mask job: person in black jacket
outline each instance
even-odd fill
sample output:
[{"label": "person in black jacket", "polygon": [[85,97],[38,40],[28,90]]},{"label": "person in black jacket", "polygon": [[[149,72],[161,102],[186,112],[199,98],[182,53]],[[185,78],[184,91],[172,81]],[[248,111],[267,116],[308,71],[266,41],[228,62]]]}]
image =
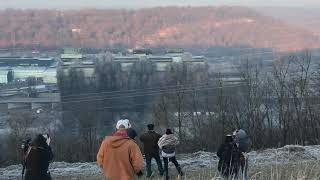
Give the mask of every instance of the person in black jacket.
[{"label": "person in black jacket", "polygon": [[151,177],[152,173],[151,168],[151,161],[153,157],[156,161],[158,166],[159,174],[162,176],[164,172],[162,164],[160,157],[159,148],[157,144],[158,141],[161,137],[162,136],[154,131],[154,126],[153,124],[149,124],[147,125],[148,129],[148,132],[145,133],[140,136],[140,139],[141,141],[144,145],[144,152],[146,160],[147,176],[147,177]]},{"label": "person in black jacket", "polygon": [[136,131],[131,127],[128,129],[127,128],[127,133],[130,138],[134,140],[135,140],[135,139],[138,135]]},{"label": "person in black jacket", "polygon": [[230,177],[237,177],[239,172],[240,164],[241,152],[238,147],[234,142],[232,135],[227,135],[223,144],[221,144],[218,150],[217,155],[219,157],[219,161],[218,168],[219,172],[226,178]]},{"label": "person in black jacket", "polygon": [[50,140],[49,136],[40,134],[35,137],[35,138],[31,143],[31,144],[28,149],[25,156],[25,167],[26,169],[25,180],[51,180],[51,177],[49,172],[48,169],[50,161],[53,159],[53,155],[50,145],[49,147],[50,141]]},{"label": "person in black jacket", "polygon": [[135,139],[138,135],[136,131],[134,130],[136,129],[133,129],[131,124],[129,120],[127,119],[123,119],[123,121],[125,121],[129,124],[129,128],[127,130],[127,134],[131,139],[135,140]]}]

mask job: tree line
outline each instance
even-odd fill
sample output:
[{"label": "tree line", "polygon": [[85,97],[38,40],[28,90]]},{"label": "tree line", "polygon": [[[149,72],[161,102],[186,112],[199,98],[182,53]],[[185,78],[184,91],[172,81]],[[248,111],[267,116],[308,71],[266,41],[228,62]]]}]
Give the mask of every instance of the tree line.
[{"label": "tree line", "polygon": [[114,125],[119,118],[128,118],[138,132],[144,131],[147,123],[154,123],[161,134],[166,127],[171,127],[180,138],[181,144],[180,152],[190,152],[199,150],[216,151],[224,136],[237,127],[245,129],[251,137],[254,149],[259,149],[283,146],[287,144],[297,144],[306,145],[319,144],[320,128],[320,119],[318,111],[320,105],[319,100],[319,72],[316,60],[309,52],[304,53],[282,56],[274,60],[269,67],[256,60],[245,59],[241,61],[237,69],[240,75],[238,82],[228,83],[221,74],[216,72],[211,72],[208,64],[198,65],[190,65],[182,63],[174,63],[168,66],[166,71],[157,71],[155,65],[148,61],[135,62],[129,71],[123,71],[120,64],[114,61],[107,55],[101,60],[96,60],[95,74],[94,78],[85,78],[85,72],[78,69],[69,68],[68,73],[59,73],[58,81],[61,94],[62,116],[63,116],[61,129],[53,133],[54,140],[52,145],[58,161],[94,161],[99,144],[105,135],[111,134],[115,130]]},{"label": "tree line", "polygon": [[66,10],[62,11],[54,10],[19,10],[9,9],[0,11],[0,47],[12,47],[17,48],[24,47],[30,49],[51,49],[60,48],[67,45],[72,45],[84,48],[102,49],[107,48],[150,47],[178,47],[194,49],[207,49],[211,47],[220,46],[227,47],[234,46],[245,45],[257,48],[264,48],[273,47],[279,50],[298,49],[319,47],[319,38],[309,32],[292,27],[282,22],[262,15],[249,8],[239,7],[161,7],[157,8],[136,10],[99,10],[95,9],[75,10]]}]

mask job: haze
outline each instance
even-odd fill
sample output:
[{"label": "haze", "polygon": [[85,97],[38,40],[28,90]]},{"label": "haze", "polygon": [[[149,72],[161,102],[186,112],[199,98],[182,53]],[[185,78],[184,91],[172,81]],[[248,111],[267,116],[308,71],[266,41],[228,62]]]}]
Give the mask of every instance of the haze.
[{"label": "haze", "polygon": [[54,0],[9,0],[11,1],[4,0],[0,0],[0,8],[4,9],[8,8],[35,9],[40,9],[44,8],[49,9],[70,9],[93,8],[106,8],[110,9],[129,8],[140,8],[160,6],[195,6],[218,5],[229,5],[252,6],[271,6],[304,7],[320,7],[320,0],[267,0],[269,1],[261,0],[173,0],[116,0],[118,1],[112,0]]}]

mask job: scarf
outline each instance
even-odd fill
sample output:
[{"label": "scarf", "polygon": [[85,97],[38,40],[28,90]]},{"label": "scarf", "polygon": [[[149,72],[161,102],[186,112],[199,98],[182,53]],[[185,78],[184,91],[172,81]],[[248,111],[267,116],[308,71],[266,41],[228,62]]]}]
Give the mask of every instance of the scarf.
[{"label": "scarf", "polygon": [[129,137],[126,131],[117,131],[112,135],[115,136],[126,138],[130,138]]}]

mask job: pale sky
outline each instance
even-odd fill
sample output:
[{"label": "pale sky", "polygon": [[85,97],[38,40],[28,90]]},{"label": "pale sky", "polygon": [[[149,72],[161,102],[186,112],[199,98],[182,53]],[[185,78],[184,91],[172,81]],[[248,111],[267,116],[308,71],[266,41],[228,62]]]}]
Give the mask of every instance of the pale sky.
[{"label": "pale sky", "polygon": [[182,5],[183,6],[195,6],[218,5],[230,5],[253,6],[284,6],[307,7],[320,7],[320,0],[0,0],[0,8],[4,9],[7,8],[21,8],[25,9],[34,8],[64,9],[69,9],[92,8],[106,8],[110,9],[127,8],[140,8],[145,7]]}]

